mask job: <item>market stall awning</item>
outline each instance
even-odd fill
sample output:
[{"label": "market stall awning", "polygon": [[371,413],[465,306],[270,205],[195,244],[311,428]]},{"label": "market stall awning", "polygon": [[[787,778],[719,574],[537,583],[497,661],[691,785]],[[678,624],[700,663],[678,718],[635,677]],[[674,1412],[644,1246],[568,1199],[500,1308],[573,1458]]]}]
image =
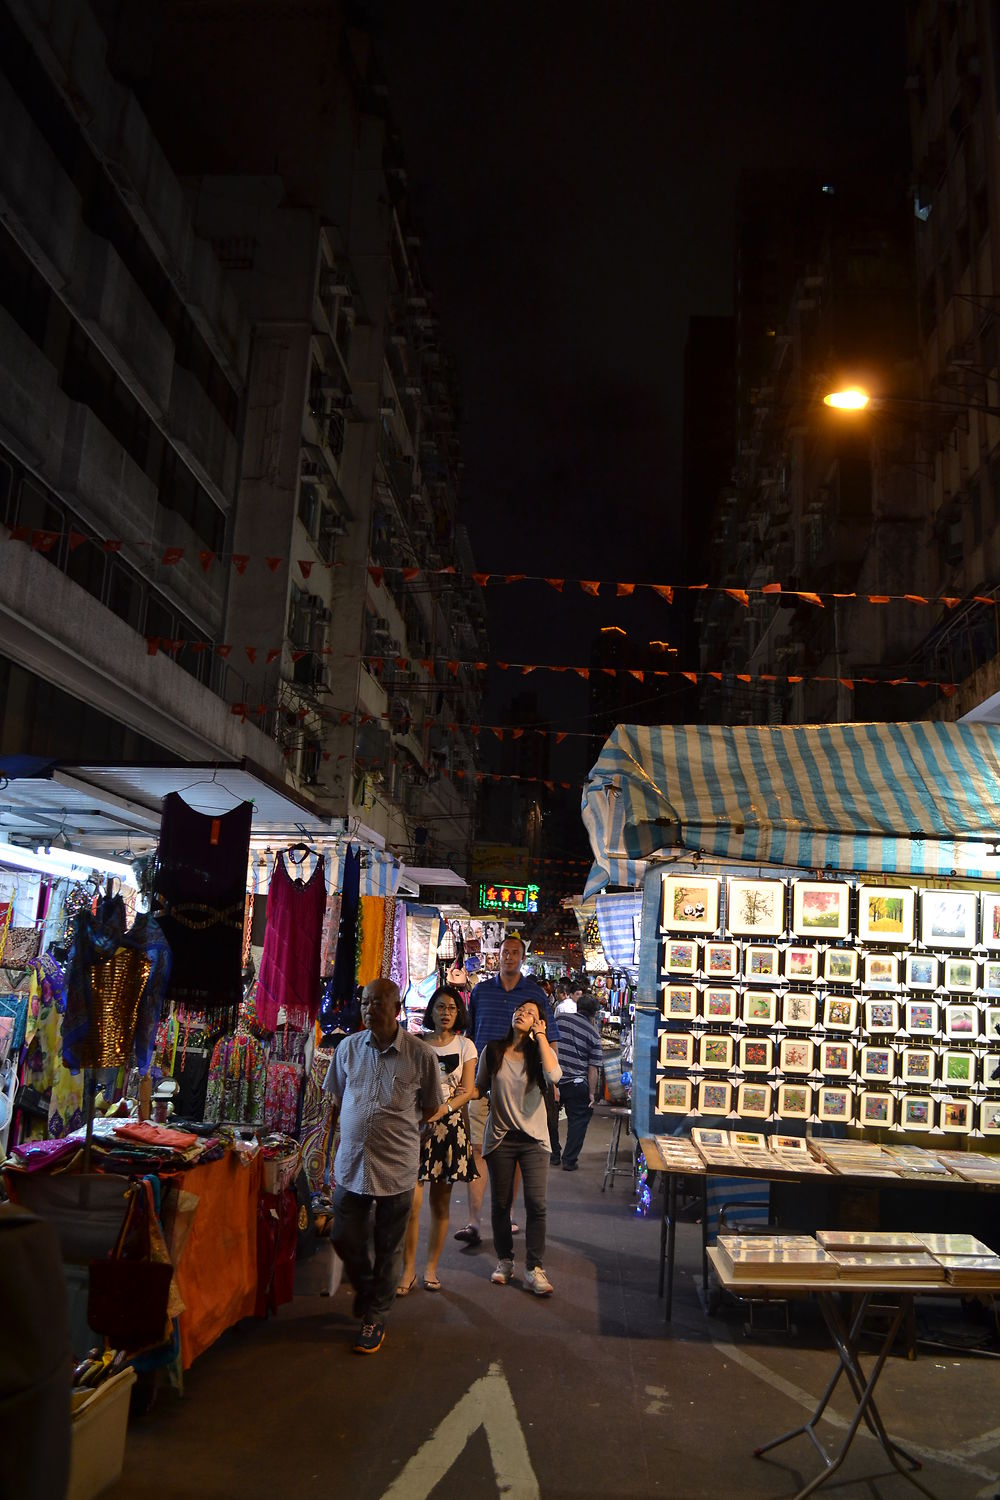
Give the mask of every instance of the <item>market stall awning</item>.
[{"label": "market stall awning", "polygon": [[721,859],[818,869],[997,878],[1000,864],[993,856],[995,840],[1000,841],[1000,726],[922,721],[818,726],[617,726],[591,771],[584,790],[582,813],[596,859],[587,886],[588,896],[610,884],[632,886],[642,879],[642,861],[654,856],[674,857],[686,850]]},{"label": "market stall awning", "polygon": [[468,883],[461,875],[449,868],[419,867],[405,865],[401,868],[403,877],[421,887],[441,887],[468,888]]}]

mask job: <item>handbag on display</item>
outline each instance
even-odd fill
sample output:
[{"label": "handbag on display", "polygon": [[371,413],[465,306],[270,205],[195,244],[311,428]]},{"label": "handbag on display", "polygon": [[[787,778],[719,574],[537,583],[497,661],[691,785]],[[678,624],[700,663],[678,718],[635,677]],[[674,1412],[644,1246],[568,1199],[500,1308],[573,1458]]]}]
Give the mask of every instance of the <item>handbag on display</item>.
[{"label": "handbag on display", "polygon": [[133,1188],[121,1230],[114,1248],[108,1258],[90,1261],[87,1321],[92,1330],[107,1337],[113,1346],[132,1349],[162,1343],[168,1335],[168,1304],[173,1268],[169,1261],[151,1260],[150,1217],[153,1213],[152,1191],[148,1183],[142,1181]]}]

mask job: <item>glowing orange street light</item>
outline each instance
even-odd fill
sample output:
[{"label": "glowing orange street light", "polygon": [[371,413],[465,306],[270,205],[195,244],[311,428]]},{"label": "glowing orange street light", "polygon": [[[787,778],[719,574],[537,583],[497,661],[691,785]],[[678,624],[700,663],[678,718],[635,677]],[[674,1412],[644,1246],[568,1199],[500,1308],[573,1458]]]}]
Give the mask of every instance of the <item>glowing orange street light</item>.
[{"label": "glowing orange street light", "polygon": [[832,408],[845,411],[857,411],[865,409],[869,404],[871,399],[867,391],[859,387],[851,387],[846,389],[829,393],[823,397],[823,403]]}]

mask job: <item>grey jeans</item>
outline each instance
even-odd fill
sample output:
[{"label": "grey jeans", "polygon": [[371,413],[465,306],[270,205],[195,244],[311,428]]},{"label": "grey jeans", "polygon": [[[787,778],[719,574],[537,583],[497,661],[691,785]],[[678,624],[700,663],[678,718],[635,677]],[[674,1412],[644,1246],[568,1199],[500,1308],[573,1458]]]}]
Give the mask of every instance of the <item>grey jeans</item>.
[{"label": "grey jeans", "polygon": [[394,1299],[401,1264],[406,1228],[413,1199],[412,1189],[400,1194],[378,1197],[353,1193],[338,1185],[333,1195],[334,1221],[330,1236],[332,1244],[342,1259],[347,1277],[358,1295],[358,1311],[363,1321],[383,1321]]},{"label": "grey jeans", "polygon": [[513,1259],[513,1237],[511,1229],[511,1209],[516,1166],[521,1168],[526,1215],[525,1234],[526,1269],[530,1270],[544,1264],[546,1220],[546,1190],[549,1165],[549,1147],[523,1137],[512,1140],[509,1133],[485,1157],[491,1185],[491,1216],[494,1244],[498,1259]]}]

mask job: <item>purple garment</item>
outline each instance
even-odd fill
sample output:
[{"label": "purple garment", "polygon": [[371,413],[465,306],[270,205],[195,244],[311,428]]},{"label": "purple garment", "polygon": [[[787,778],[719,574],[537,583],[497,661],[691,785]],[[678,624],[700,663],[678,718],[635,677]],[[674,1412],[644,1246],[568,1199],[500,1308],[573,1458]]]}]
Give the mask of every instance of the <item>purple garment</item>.
[{"label": "purple garment", "polygon": [[392,960],[389,977],[398,987],[401,996],[405,995],[408,985],[407,951],[406,946],[406,903],[398,899],[395,907]]},{"label": "purple garment", "polygon": [[82,1149],[82,1141],[62,1138],[58,1139],[24,1142],[13,1149],[17,1162],[28,1172],[43,1170],[58,1161]]}]

